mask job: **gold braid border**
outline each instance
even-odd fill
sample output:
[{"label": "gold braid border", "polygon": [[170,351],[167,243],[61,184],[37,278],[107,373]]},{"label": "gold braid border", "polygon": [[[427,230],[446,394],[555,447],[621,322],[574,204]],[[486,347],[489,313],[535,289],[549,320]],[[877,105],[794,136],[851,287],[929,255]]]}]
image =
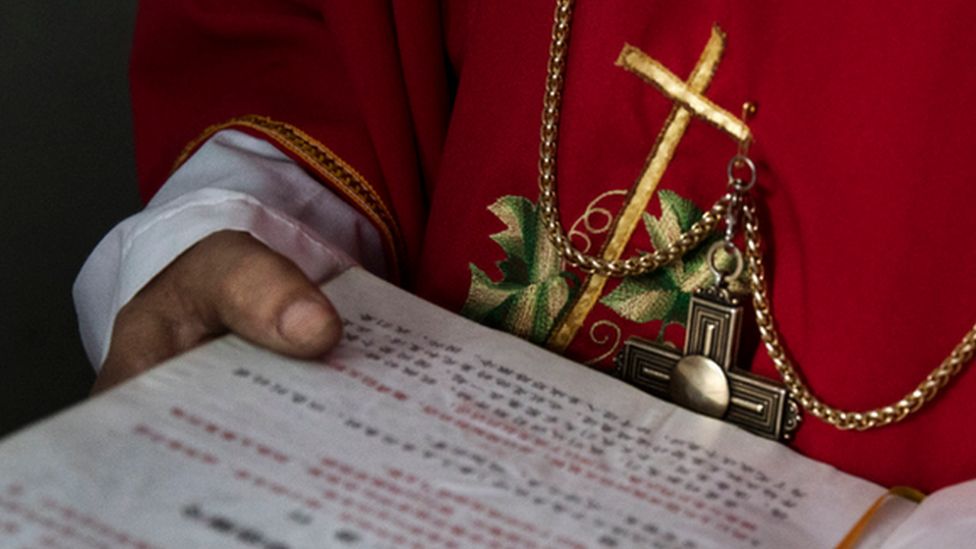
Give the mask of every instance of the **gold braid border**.
[{"label": "gold braid border", "polygon": [[202,143],[221,130],[235,128],[247,128],[258,131],[286,151],[298,157],[319,176],[331,183],[332,188],[358,208],[379,231],[386,247],[395,279],[399,279],[399,265],[404,256],[403,238],[395,218],[381,197],[362,175],[323,144],[294,126],[259,115],[245,115],[208,127],[184,148],[174,164],[173,170],[178,169]]}]

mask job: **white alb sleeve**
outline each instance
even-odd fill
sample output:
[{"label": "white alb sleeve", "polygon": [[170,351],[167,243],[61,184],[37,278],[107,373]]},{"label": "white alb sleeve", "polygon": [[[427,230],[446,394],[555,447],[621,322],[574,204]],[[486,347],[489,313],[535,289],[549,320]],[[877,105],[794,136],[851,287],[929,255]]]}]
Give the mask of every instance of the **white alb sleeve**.
[{"label": "white alb sleeve", "polygon": [[224,130],[214,135],[174,173],[144,209],[113,228],[96,247],[83,266],[74,284],[73,293],[83,345],[92,364],[98,371],[107,354],[116,314],[139,290],[183,252],[209,234],[226,229],[246,231],[277,252],[292,260],[311,280],[321,281],[357,262],[376,274],[385,275],[386,263],[379,234],[364,216],[310,176],[307,172],[271,144],[238,131]]}]

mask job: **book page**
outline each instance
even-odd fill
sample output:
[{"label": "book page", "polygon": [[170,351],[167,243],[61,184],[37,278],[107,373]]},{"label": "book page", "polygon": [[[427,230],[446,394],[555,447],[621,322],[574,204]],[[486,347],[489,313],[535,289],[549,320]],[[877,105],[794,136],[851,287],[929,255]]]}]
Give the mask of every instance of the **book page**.
[{"label": "book page", "polygon": [[887,549],[915,548],[920,547],[972,547],[976,541],[976,509],[972,506],[976,499],[976,480],[944,488],[930,495],[917,506],[913,512],[891,535],[883,547]]},{"label": "book page", "polygon": [[692,414],[509,335],[490,330],[434,307],[355,268],[329,283],[325,289],[346,321],[342,346],[320,361],[292,361],[229,336],[182,356],[105,395],[0,443],[0,537],[15,546],[74,547],[259,547],[265,549],[309,547],[738,547],[829,546],[835,544],[884,490],[719,421]]}]

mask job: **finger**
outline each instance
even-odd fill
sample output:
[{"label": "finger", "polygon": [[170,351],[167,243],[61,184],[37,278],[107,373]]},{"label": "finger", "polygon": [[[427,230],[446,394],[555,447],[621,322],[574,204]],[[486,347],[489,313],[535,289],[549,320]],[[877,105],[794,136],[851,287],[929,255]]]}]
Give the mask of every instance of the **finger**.
[{"label": "finger", "polygon": [[248,235],[237,233],[226,238],[224,251],[233,255],[234,260],[221,263],[230,266],[218,274],[218,281],[210,290],[211,305],[221,325],[259,345],[281,353],[299,357],[312,357],[321,355],[336,345],[341,335],[341,320],[331,303],[294,263],[274,252]]},{"label": "finger", "polygon": [[[92,393],[98,393],[118,384],[185,350],[202,338],[189,336],[187,328],[180,331],[157,312],[145,307],[138,297],[120,311],[115,324],[110,349],[92,388]],[[204,331],[198,328],[197,332],[202,336]],[[182,342],[180,336],[181,331],[183,335]]]}]

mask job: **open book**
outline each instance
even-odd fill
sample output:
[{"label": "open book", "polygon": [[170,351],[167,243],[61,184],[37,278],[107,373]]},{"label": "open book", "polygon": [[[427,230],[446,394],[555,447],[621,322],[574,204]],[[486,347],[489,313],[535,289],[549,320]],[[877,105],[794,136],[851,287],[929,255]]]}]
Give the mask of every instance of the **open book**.
[{"label": "open book", "polygon": [[[292,360],[260,350],[232,336],[220,339],[0,443],[0,547],[111,548],[254,547],[264,549],[331,547],[829,547],[838,543],[886,489],[802,457],[785,446],[679,408],[508,335],[484,328],[431,305],[353,268],[324,287],[346,321],[344,342],[318,363]],[[976,502],[976,483],[944,489],[917,505],[894,497],[863,532],[863,547],[956,547],[972,542],[976,517],[961,501]]]}]

